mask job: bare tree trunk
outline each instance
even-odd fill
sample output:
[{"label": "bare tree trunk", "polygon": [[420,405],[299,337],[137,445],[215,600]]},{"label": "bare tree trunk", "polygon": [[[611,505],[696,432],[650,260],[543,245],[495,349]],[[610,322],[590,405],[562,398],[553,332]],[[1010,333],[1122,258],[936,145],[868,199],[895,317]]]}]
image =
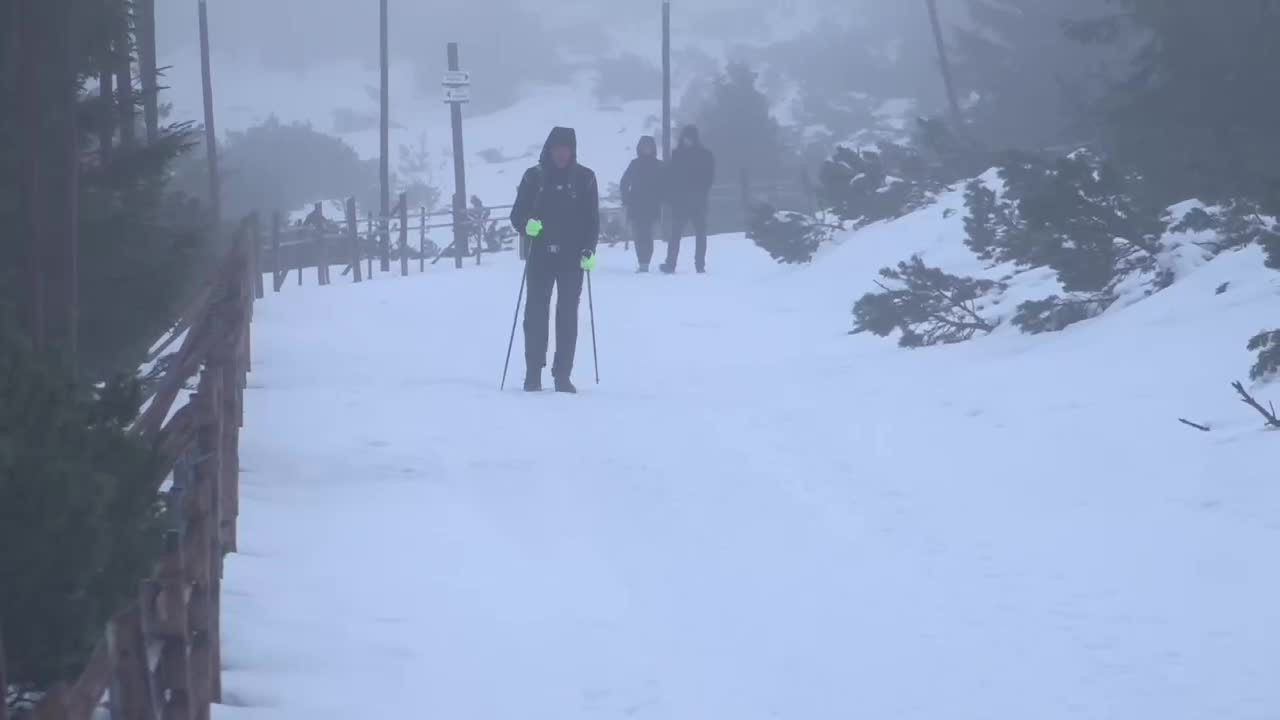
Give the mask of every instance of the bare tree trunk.
[{"label": "bare tree trunk", "polygon": [[206,0],[199,0],[198,10],[201,53],[206,150],[209,176],[210,195],[209,199],[212,217],[215,225],[221,222],[220,182],[213,101],[213,90],[211,68],[210,46]]},{"label": "bare tree trunk", "polygon": [[7,692],[8,684],[6,668],[4,643],[3,624],[3,618],[0,618],[0,720],[8,720]]},{"label": "bare tree trunk", "polygon": [[155,0],[135,0],[135,22],[137,29],[138,59],[147,143],[154,143],[159,137],[158,85],[157,48],[156,50]]},{"label": "bare tree trunk", "polygon": [[75,0],[48,0],[51,9],[50,30],[58,38],[55,76],[58,116],[50,142],[53,156],[61,161],[52,163],[59,186],[49,195],[52,233],[49,246],[50,253],[47,309],[51,340],[63,351],[71,370],[75,370],[79,344],[79,190],[80,160],[77,104],[76,61],[79,28],[75,24]]},{"label": "bare tree trunk", "polygon": [[956,131],[960,131],[963,127],[963,119],[961,110],[958,100],[942,27],[937,7],[937,0],[926,0],[937,50],[941,74],[949,105],[952,118]]},{"label": "bare tree trunk", "polygon": [[[101,105],[100,111],[99,144],[101,161],[104,166],[109,163],[113,154],[116,118],[115,78],[116,70],[114,58],[115,49],[111,33],[107,33],[99,69],[99,81]],[[101,0],[103,16],[108,22],[115,18],[115,0]]]},{"label": "bare tree trunk", "polygon": [[115,20],[116,25],[115,38],[115,60],[122,145],[129,150],[136,147],[137,141],[135,93],[133,88],[132,59],[133,54],[129,3],[121,2],[116,9],[118,16]]},{"label": "bare tree trunk", "polygon": [[40,81],[41,62],[39,54],[42,50],[37,21],[40,11],[34,3],[15,2],[10,5],[12,14],[13,50],[15,58],[18,118],[18,200],[20,211],[19,231],[21,236],[17,265],[20,285],[19,321],[31,344],[39,351],[45,348],[43,245],[45,230],[41,210],[40,143],[42,124]]}]

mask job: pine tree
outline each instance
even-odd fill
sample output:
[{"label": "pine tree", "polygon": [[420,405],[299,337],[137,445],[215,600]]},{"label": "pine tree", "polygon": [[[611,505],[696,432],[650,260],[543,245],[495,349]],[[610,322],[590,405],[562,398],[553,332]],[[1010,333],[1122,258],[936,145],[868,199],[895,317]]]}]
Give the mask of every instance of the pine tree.
[{"label": "pine tree", "polygon": [[703,142],[716,153],[718,170],[722,178],[737,179],[744,170],[754,183],[781,180],[788,162],[788,150],[784,143],[778,121],[773,117],[768,99],[757,85],[757,74],[743,63],[731,63],[715,81],[711,100],[698,116],[697,121]]},{"label": "pine tree", "polygon": [[1124,58],[1123,45],[1105,48],[1081,46],[1065,33],[1065,23],[1106,7],[1105,0],[966,0],[968,22],[956,22],[950,31],[961,87],[976,98],[967,113],[971,131],[983,145],[1000,149],[1038,150],[1062,143],[1078,142],[1092,137],[1086,110],[1103,89],[1098,81],[1118,71]]},{"label": "pine tree", "polygon": [[1074,25],[1072,35],[1087,42],[1112,46],[1123,41],[1141,44],[1132,72],[1111,88],[1099,118],[1109,151],[1118,161],[1138,167],[1171,203],[1194,197],[1213,203],[1244,197],[1259,201],[1270,215],[1280,210],[1280,185],[1274,168],[1280,167],[1280,95],[1265,90],[1273,84],[1274,69],[1280,59],[1280,4],[1273,2],[1239,2],[1207,3],[1200,0],[1118,0],[1116,9]]}]

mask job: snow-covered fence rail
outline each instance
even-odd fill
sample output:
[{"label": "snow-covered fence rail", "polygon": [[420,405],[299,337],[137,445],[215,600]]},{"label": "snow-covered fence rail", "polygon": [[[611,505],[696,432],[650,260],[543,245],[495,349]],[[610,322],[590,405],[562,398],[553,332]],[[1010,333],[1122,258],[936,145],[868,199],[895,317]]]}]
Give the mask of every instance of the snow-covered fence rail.
[{"label": "snow-covered fence rail", "polygon": [[[184,317],[187,324],[179,349],[169,357],[146,408],[131,430],[153,446],[156,460],[152,481],[163,502],[168,528],[163,537],[163,553],[152,575],[142,583],[136,600],[114,615],[81,675],[73,683],[52,689],[31,714],[37,720],[88,720],[97,716],[118,720],[207,720],[221,693],[220,596],[223,555],[236,549],[239,494],[239,430],[243,422],[243,394],[250,365],[250,326],[255,298],[262,294],[256,240],[256,220],[251,218],[238,227],[232,247]],[[198,380],[195,391],[180,408],[174,405],[192,379]]]}]

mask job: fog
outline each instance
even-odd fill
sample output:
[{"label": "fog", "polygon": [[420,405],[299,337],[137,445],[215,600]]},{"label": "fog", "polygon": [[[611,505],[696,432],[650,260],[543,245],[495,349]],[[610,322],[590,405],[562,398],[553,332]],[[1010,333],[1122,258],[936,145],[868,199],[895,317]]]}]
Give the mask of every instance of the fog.
[{"label": "fog", "polygon": [[[554,3],[525,0],[431,0],[390,0],[391,57],[430,67],[443,62],[445,41],[461,41],[468,63],[524,81],[552,80],[566,58],[612,54],[620,49],[645,55],[658,62],[660,3],[655,0],[558,0]],[[299,70],[332,60],[354,60],[374,65],[378,47],[378,0],[211,0],[209,9],[215,52],[256,60],[271,68]],[[776,0],[749,8],[730,0],[676,0],[673,4],[673,41],[678,48],[766,45],[814,28],[857,24],[882,28],[895,37],[913,27],[920,42],[928,41],[924,2],[886,2],[879,0]],[[162,54],[171,55],[197,46],[196,2],[158,4],[159,42]],[[943,7],[961,4],[956,0],[943,0]]]}]

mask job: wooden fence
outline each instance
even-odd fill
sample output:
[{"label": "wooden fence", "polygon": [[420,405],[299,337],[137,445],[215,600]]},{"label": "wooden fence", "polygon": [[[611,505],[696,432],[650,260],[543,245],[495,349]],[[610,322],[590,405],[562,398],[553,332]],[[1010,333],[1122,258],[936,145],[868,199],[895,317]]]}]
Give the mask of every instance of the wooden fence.
[{"label": "wooden fence", "polygon": [[[278,292],[288,284],[302,285],[313,271],[316,284],[325,285],[332,283],[332,267],[342,267],[341,275],[357,283],[374,277],[377,271],[407,274],[415,263],[421,273],[444,258],[453,258],[457,267],[463,267],[463,258],[474,259],[474,264],[481,264],[484,255],[516,249],[518,235],[507,219],[511,205],[485,206],[474,198],[465,215],[455,221],[453,210],[430,211],[420,208],[410,211],[406,195],[401,194],[395,209],[385,218],[369,213],[360,218],[354,198],[345,200],[342,219],[289,225],[280,212],[273,213],[268,231],[261,229],[255,219],[251,224],[251,245],[262,254],[263,272],[272,272],[274,291]],[[815,213],[818,202],[807,179],[798,184],[753,185],[744,172],[739,182],[716,185],[710,192],[708,227],[710,234],[741,232],[747,227],[753,205],[764,202],[780,208]],[[623,210],[615,204],[602,204],[602,244],[630,246],[630,232],[626,227]],[[436,230],[445,230],[447,242],[437,243],[431,234]],[[462,233],[453,233],[456,224],[462,225]]]},{"label": "wooden fence", "polygon": [[[236,549],[239,484],[239,431],[243,421],[243,395],[250,366],[250,326],[255,298],[263,294],[252,237],[252,222],[246,221],[236,231],[232,247],[183,317],[171,343],[181,338],[180,348],[169,355],[152,397],[131,431],[151,444],[157,456],[156,491],[164,500],[169,527],[164,536],[163,554],[152,575],[142,583],[136,599],[112,618],[81,676],[72,683],[52,688],[30,715],[39,720],[83,720],[105,716],[115,720],[209,720],[212,704],[221,699],[220,599],[223,555]],[[189,381],[198,378],[198,384],[185,403],[173,410]]]}]

